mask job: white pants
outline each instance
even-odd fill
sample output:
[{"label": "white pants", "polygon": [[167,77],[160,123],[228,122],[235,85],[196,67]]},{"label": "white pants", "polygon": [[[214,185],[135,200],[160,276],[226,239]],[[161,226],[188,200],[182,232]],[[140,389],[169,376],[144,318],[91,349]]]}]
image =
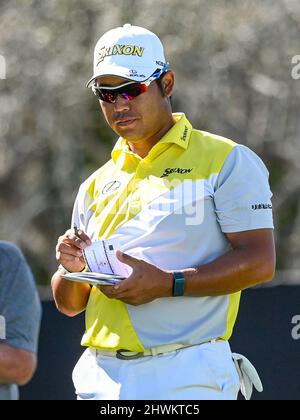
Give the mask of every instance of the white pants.
[{"label": "white pants", "polygon": [[213,343],[207,343],[197,346],[190,347],[156,356],[151,356],[130,360],[121,360],[111,355],[91,349],[87,349],[80,358],[73,371],[73,380],[78,400],[232,400],[236,399],[240,386],[238,374],[232,359],[231,352],[228,342],[218,341]]}]

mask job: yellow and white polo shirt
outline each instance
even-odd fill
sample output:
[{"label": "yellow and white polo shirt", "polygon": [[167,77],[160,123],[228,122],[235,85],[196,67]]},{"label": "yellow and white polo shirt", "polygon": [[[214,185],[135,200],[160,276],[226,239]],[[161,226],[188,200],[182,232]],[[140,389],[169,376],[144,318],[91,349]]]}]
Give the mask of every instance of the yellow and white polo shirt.
[{"label": "yellow and white polo shirt", "polygon": [[[112,152],[112,159],[92,175],[81,186],[74,207],[72,222],[85,231],[92,240],[114,238],[118,239],[124,252],[167,270],[179,270],[199,266],[213,261],[230,250],[230,245],[224,233],[235,232],[263,228],[273,228],[271,199],[272,195],[268,182],[268,171],[259,157],[249,149],[230,140],[205,132],[193,129],[185,114],[174,114],[176,123],[143,159],[130,151],[124,139],[120,138]],[[230,339],[238,310],[240,293],[225,296],[209,297],[177,297],[163,298],[138,306],[128,305],[120,301],[108,298],[94,287],[91,292],[86,311],[86,331],[82,340],[82,345],[94,348],[112,350],[123,349],[138,351],[165,344],[199,344],[215,338]]]}]

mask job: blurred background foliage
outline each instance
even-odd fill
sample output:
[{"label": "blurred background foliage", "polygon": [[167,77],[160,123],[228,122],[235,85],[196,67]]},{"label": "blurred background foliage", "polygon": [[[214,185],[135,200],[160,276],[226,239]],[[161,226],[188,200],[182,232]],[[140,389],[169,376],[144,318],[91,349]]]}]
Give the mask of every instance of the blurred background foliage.
[{"label": "blurred background foliage", "polygon": [[116,137],[103,120],[97,101],[85,85],[92,72],[93,49],[97,40],[105,31],[128,22],[145,27],[157,33],[164,43],[167,57],[176,75],[176,89],[173,99],[174,111],[184,111],[195,127],[228,137],[250,147],[263,158],[269,169],[274,208],[278,259],[278,268],[294,274],[281,276],[281,281],[299,281],[300,255],[300,153],[299,130],[300,81],[292,78],[292,57],[299,54],[300,0],[187,0],[73,0],[1,0],[0,5],[0,54],[6,59],[7,71],[6,80],[0,80],[0,238],[20,244],[31,264],[39,284],[49,284],[51,273],[56,269],[55,248],[57,238],[69,227],[72,205],[80,183],[90,174],[109,159]]}]

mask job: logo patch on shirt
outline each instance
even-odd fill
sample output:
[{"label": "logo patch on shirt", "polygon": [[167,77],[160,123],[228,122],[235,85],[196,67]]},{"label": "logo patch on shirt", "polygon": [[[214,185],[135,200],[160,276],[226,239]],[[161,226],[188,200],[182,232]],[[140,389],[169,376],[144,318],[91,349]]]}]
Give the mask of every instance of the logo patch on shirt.
[{"label": "logo patch on shirt", "polygon": [[192,172],[193,168],[185,169],[187,168],[166,168],[160,178],[168,176],[173,173],[183,174],[187,174],[191,172]]},{"label": "logo patch on shirt", "polygon": [[122,184],[118,181],[115,180],[110,182],[103,187],[102,192],[103,195],[108,194],[118,189],[121,185]]},{"label": "logo patch on shirt", "polygon": [[254,204],[256,205],[252,205],[252,209],[255,210],[268,209],[272,209],[272,205],[270,204]]},{"label": "logo patch on shirt", "polygon": [[180,139],[183,141],[186,141],[188,134],[188,128],[186,125],[182,136]]}]

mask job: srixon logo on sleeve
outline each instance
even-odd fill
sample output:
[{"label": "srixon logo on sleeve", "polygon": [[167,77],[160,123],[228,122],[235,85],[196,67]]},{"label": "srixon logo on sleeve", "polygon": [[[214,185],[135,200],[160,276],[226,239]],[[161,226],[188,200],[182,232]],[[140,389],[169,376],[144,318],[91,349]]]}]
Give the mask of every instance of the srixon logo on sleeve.
[{"label": "srixon logo on sleeve", "polygon": [[264,209],[264,210],[268,209],[272,209],[272,205],[270,204],[256,204],[252,205],[252,210],[260,210]]}]

